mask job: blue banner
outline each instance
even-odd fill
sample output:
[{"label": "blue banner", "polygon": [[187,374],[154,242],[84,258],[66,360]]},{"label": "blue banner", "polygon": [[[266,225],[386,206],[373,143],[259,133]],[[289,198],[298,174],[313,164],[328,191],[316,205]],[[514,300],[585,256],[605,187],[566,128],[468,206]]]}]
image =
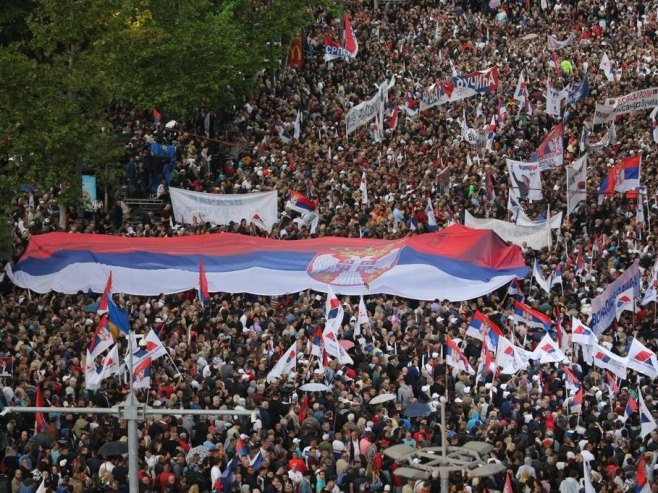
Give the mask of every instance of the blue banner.
[{"label": "blue banner", "polygon": [[89,211],[90,212],[94,210],[94,206],[96,202],[97,197],[96,192],[96,177],[92,175],[82,175],[82,203],[85,211]]}]

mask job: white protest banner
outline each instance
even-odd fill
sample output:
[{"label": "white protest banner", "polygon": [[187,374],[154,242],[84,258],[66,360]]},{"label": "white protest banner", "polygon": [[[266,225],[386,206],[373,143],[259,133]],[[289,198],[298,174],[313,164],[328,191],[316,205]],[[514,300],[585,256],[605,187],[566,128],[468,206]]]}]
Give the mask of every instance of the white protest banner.
[{"label": "white protest banner", "polygon": [[[527,226],[534,227],[541,226],[545,231],[546,227],[546,220],[534,220],[530,219],[524,211],[520,211],[520,212],[515,223],[519,226]],[[549,221],[549,225],[550,229],[560,229],[562,225],[563,211],[560,211],[558,214],[552,215]]]},{"label": "white protest banner", "polygon": [[270,227],[276,223],[278,214],[277,203],[278,205],[277,191],[258,192],[246,194],[213,194],[184,190],[171,187],[170,194],[175,218],[178,223],[187,224],[192,223],[194,217],[201,222],[209,222],[215,225],[226,225],[232,221],[239,223],[242,219],[246,219],[248,223],[252,222],[255,215],[259,216],[263,223]]},{"label": "white protest banner", "polygon": [[567,95],[565,92],[551,86],[550,83],[547,83],[546,108],[546,113],[553,116],[561,117],[562,107],[562,102],[566,99]]},{"label": "white protest banner", "polygon": [[608,285],[602,293],[591,301],[592,318],[590,324],[593,331],[598,336],[605,330],[615,318],[616,314],[616,300],[620,294],[630,288],[633,288],[635,297],[639,297],[640,293],[641,278],[639,268],[639,261],[637,260],[628,268],[614,281]]},{"label": "white protest banner", "polygon": [[508,170],[511,184],[514,194],[518,199],[539,200],[543,199],[542,191],[541,178],[539,164],[535,162],[529,162],[529,163],[507,159]]},{"label": "white protest banner", "polygon": [[596,103],[593,121],[593,125],[603,124],[607,124],[614,121],[615,116],[614,111],[614,107],[604,104],[600,104]]},{"label": "white protest banner", "polygon": [[587,142],[587,147],[590,151],[594,151],[602,149],[608,146],[616,140],[616,127],[614,121],[610,125],[605,135],[597,142],[592,144],[592,143]]},{"label": "white protest banner", "polygon": [[566,169],[567,193],[567,214],[571,214],[579,203],[587,200],[586,182],[587,180],[587,163],[588,153],[586,153],[569,166]]},{"label": "white protest banner", "polygon": [[559,41],[554,37],[550,35],[547,35],[547,46],[549,50],[558,50],[564,48],[573,44],[575,38],[574,33],[571,33],[568,38],[563,41]]},{"label": "white protest banner", "polygon": [[520,226],[510,222],[494,219],[487,219],[475,218],[467,211],[465,211],[464,225],[476,229],[490,229],[497,233],[503,240],[508,241],[516,245],[521,246],[525,244],[529,247],[535,250],[540,250],[549,246],[549,239],[545,222],[537,226]]},{"label": "white protest banner", "polygon": [[386,80],[379,85],[377,93],[369,100],[361,103],[351,109],[346,115],[345,119],[347,136],[361,126],[364,125],[376,117],[380,110],[380,106],[388,101],[388,91],[394,84],[394,76],[390,82]]},{"label": "white protest banner", "polygon": [[486,94],[493,90],[497,89],[499,75],[497,66],[488,69],[461,75],[433,84],[423,91],[420,100],[420,112],[432,107],[469,98],[478,94]]},{"label": "white protest banner", "polygon": [[607,98],[605,104],[608,106],[614,106],[614,116],[628,113],[633,111],[648,110],[658,105],[658,87],[654,87],[652,88],[644,89],[615,98]]}]

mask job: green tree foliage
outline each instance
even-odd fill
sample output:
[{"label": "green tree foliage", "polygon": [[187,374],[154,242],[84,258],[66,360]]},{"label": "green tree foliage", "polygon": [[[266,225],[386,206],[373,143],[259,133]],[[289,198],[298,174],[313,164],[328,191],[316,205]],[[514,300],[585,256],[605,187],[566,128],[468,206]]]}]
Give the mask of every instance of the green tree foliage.
[{"label": "green tree foliage", "polygon": [[62,187],[61,199],[67,206],[79,202],[81,195],[81,172],[96,174],[104,181],[115,175],[123,147],[117,143],[109,109],[116,103],[128,103],[137,109],[148,110],[155,106],[177,119],[191,113],[203,101],[211,110],[222,111],[240,103],[252,87],[255,73],[281,65],[287,50],[287,40],[313,19],[313,9],[331,4],[330,0],[8,0],[0,9],[0,127],[0,199],[3,207],[8,208],[22,183],[48,188],[54,186]]}]

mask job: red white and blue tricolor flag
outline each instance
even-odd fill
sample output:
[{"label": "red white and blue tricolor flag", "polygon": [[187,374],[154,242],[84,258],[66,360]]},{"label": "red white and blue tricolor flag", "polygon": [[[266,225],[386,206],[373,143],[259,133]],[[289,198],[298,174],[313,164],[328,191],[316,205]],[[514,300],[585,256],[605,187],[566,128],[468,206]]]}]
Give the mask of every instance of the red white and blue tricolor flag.
[{"label": "red white and blue tricolor flag", "polygon": [[631,391],[628,398],[623,415],[619,418],[624,422],[631,417],[633,413],[638,412],[638,404],[637,400]]},{"label": "red white and blue tricolor flag", "polygon": [[236,445],[236,452],[240,457],[249,455],[243,436],[244,435],[240,435],[237,440]]},{"label": "red white and blue tricolor flag", "polygon": [[615,192],[623,192],[634,191],[641,186],[640,179],[641,157],[638,155],[629,157],[623,159],[609,170],[607,176],[604,177],[599,188],[599,205],[604,198],[613,196]]},{"label": "red white and blue tricolor flag", "polygon": [[454,367],[455,369],[464,371],[470,374],[475,374],[475,371],[470,364],[467,358],[460,348],[456,344],[453,339],[448,336],[446,338],[446,361],[448,365]]},{"label": "red white and blue tricolor flag", "polygon": [[[515,278],[526,278],[528,271],[520,247],[507,244],[491,230],[477,230],[455,224],[434,233],[420,234],[393,240],[362,238],[327,237],[289,241],[227,233],[219,235],[186,236],[165,238],[140,238],[89,234],[50,233],[32,236],[25,252],[18,263],[6,268],[7,276],[18,286],[39,293],[53,291],[71,293],[103,290],[108,272],[113,271],[113,290],[132,295],[155,296],[199,289],[199,259],[203,259],[209,286],[221,286],[227,292],[274,296],[310,289],[326,293],[328,284],[339,295],[359,296],[366,290],[373,295],[382,293],[412,299],[449,299],[454,301],[478,298],[509,284]],[[312,202],[297,199],[297,205]],[[313,202],[304,212],[316,206]],[[264,282],[265,276],[273,282]]]},{"label": "red white and blue tricolor flag", "polygon": [[289,201],[286,205],[287,209],[293,210],[302,214],[316,210],[317,206],[316,202],[310,199],[305,195],[298,191],[292,190],[290,193]]},{"label": "red white and blue tricolor flag", "polygon": [[97,313],[102,314],[106,313],[108,311],[107,298],[108,293],[111,297],[112,289],[112,273],[111,271],[108,277],[106,283],[97,311]]},{"label": "red white and blue tricolor flag", "polygon": [[514,320],[518,323],[523,324],[530,328],[540,328],[549,331],[552,324],[550,317],[524,304],[517,300],[515,300],[514,307]]},{"label": "red white and blue tricolor flag", "polygon": [[576,413],[577,413],[581,412],[583,399],[583,387],[581,386],[571,402],[571,412]]},{"label": "red white and blue tricolor flag", "polygon": [[565,376],[566,386],[569,390],[574,390],[578,389],[582,386],[580,381],[573,373],[567,365],[563,365],[563,372]]},{"label": "red white and blue tricolor flag", "polygon": [[608,371],[606,371],[606,377],[608,385],[609,390],[609,394],[612,396],[616,396],[619,392],[619,387],[615,375]]},{"label": "red white and blue tricolor flag", "polygon": [[133,388],[137,389],[144,388],[150,388],[151,382],[151,375],[152,361],[150,357],[146,357],[137,363],[133,369],[132,381],[133,383]]},{"label": "red white and blue tricolor flag", "polygon": [[104,313],[99,321],[95,332],[91,339],[88,349],[92,359],[94,359],[115,343],[108,325],[108,317],[107,313]]},{"label": "red white and blue tricolor flag", "polygon": [[478,310],[476,310],[471,319],[466,335],[482,341],[486,338],[489,348],[494,351],[498,344],[499,337],[503,336],[501,329],[488,317]]}]

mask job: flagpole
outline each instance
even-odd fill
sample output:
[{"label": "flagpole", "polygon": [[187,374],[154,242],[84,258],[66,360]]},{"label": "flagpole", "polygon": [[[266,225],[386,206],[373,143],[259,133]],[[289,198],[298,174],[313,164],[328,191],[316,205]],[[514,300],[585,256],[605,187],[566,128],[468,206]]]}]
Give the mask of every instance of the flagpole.
[{"label": "flagpole", "polygon": [[128,435],[128,449],[129,491],[134,492],[139,491],[139,487],[138,470],[139,472],[138,457],[139,453],[138,448],[138,428],[137,421],[138,417],[137,406],[137,401],[135,397],[133,385],[134,365],[133,345],[134,333],[132,327],[130,327],[129,335],[129,369],[130,373],[129,378],[129,392],[126,412]]}]

